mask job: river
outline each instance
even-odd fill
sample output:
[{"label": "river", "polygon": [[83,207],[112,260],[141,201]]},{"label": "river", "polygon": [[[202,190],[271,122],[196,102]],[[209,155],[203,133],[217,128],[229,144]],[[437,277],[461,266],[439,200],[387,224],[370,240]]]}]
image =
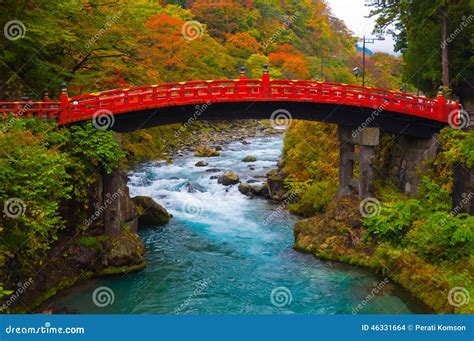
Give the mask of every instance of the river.
[{"label": "river", "polygon": [[[201,168],[193,166],[199,159],[190,154],[179,156],[169,165],[159,162],[143,165],[130,173],[130,195],[150,195],[175,216],[168,224],[139,231],[146,247],[147,268],[139,272],[121,276],[90,280],[64,292],[50,303],[53,309],[76,313],[161,313],[212,314],[219,313],[242,314],[283,314],[292,313],[307,314],[372,313],[407,313],[420,312],[415,303],[397,286],[363,269],[320,260],[293,250],[293,225],[297,218],[285,211],[276,217],[268,218],[279,206],[260,198],[251,199],[241,194],[236,186],[224,187],[211,177],[220,173],[205,172],[210,168],[236,170],[244,181],[251,179],[258,181],[275,165],[281,154],[282,136],[248,138],[251,144],[235,142],[225,146],[220,157],[208,158],[209,166]],[[113,303],[101,308],[93,303],[92,294],[97,287],[108,287],[113,294]],[[240,161],[247,155],[257,156],[257,161],[250,164]],[[376,286],[385,288],[373,295]]]}]

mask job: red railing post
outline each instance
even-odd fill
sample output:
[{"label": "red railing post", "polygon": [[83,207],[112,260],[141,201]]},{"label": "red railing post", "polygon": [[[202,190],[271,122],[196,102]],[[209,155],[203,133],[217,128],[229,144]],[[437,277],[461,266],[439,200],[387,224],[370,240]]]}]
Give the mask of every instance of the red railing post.
[{"label": "red railing post", "polygon": [[60,125],[61,118],[65,116],[67,116],[68,112],[67,107],[68,109],[69,103],[69,99],[67,91],[67,87],[64,81],[61,85],[60,100],[60,108],[58,118],[58,122]]},{"label": "red railing post", "polygon": [[270,80],[269,69],[267,64],[266,64],[262,67],[264,68],[262,76],[261,85],[261,93],[264,95],[271,95],[271,84]]},{"label": "red railing post", "polygon": [[437,118],[445,122],[447,122],[449,113],[446,113],[446,100],[444,97],[442,89],[441,88],[438,90],[437,99]]}]

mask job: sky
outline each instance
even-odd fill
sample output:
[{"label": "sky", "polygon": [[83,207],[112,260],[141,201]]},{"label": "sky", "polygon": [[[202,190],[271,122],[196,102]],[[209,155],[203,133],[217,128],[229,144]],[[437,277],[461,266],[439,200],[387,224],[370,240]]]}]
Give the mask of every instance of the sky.
[{"label": "sky", "polygon": [[[347,27],[357,36],[363,37],[363,35],[370,36],[374,26],[375,18],[364,18],[369,14],[371,7],[365,6],[366,0],[326,0],[335,16],[344,21]],[[367,48],[375,52],[385,52],[395,54],[393,50],[394,42],[390,35],[385,35],[385,41],[377,41],[373,44],[367,45]]]}]

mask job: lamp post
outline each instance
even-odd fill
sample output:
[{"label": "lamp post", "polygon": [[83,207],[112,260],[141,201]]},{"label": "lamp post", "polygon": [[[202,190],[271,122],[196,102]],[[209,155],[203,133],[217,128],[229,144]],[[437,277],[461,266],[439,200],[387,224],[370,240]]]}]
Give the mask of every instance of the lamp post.
[{"label": "lamp post", "polygon": [[[321,56],[321,60],[320,71],[320,77],[321,81],[324,81],[324,68],[325,58],[322,54]],[[337,56],[333,55],[332,54],[331,58],[337,58]]]},{"label": "lamp post", "polygon": [[359,40],[363,42],[363,53],[362,80],[362,86],[365,86],[365,74],[366,54],[366,44],[374,44],[376,40],[381,41],[385,40],[386,39],[382,36],[379,36],[375,38],[367,38],[366,39],[365,34],[362,39]]}]

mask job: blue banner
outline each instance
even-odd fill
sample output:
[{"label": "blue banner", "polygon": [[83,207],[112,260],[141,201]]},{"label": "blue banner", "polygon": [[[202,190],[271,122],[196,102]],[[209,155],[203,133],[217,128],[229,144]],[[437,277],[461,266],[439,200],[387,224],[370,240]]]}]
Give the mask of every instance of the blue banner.
[{"label": "blue banner", "polygon": [[258,316],[236,315],[67,315],[0,315],[1,324],[0,340],[54,339],[113,340],[265,340],[378,340],[445,340],[474,341],[474,319],[472,315],[268,315]]}]

